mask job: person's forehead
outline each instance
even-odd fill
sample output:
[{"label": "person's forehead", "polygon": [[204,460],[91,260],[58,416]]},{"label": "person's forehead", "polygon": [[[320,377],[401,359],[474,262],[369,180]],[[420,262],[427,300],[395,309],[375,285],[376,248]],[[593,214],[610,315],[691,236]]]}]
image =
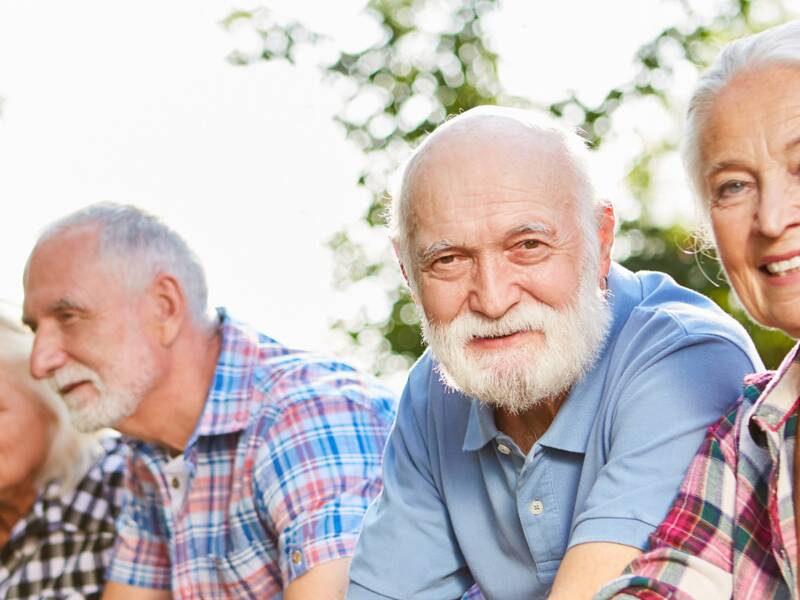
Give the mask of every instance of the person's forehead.
[{"label": "person's forehead", "polygon": [[85,296],[90,286],[97,288],[96,294],[109,294],[113,288],[113,282],[101,265],[98,252],[99,242],[97,232],[90,229],[83,229],[74,231],[60,232],[40,242],[32,252],[24,276],[25,299],[23,308],[26,316],[31,316],[32,312],[44,310],[64,300],[76,299],[80,295]]},{"label": "person's forehead", "polygon": [[514,145],[494,147],[490,144],[483,152],[463,146],[449,152],[439,149],[418,166],[409,196],[419,229],[450,221],[457,223],[460,217],[479,217],[489,219],[495,214],[517,214],[523,221],[526,214],[571,212],[577,192],[577,182],[573,167],[562,152],[546,147],[540,152],[516,152]]},{"label": "person's forehead", "polygon": [[754,133],[762,132],[767,135],[792,128],[800,130],[800,65],[773,64],[752,68],[734,77],[719,93],[714,99],[709,112],[709,117],[701,134],[701,147],[706,151],[716,142],[721,141],[726,142],[731,141],[735,146],[743,144],[743,139],[752,137]]}]

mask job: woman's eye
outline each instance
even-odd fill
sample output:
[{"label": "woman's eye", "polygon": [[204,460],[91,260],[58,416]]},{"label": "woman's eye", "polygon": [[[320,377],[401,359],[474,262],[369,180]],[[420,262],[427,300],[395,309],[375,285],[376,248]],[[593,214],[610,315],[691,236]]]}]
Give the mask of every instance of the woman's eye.
[{"label": "woman's eye", "polygon": [[737,180],[726,182],[719,186],[718,191],[718,196],[722,197],[728,195],[735,195],[740,193],[745,190],[746,186],[745,182]]}]

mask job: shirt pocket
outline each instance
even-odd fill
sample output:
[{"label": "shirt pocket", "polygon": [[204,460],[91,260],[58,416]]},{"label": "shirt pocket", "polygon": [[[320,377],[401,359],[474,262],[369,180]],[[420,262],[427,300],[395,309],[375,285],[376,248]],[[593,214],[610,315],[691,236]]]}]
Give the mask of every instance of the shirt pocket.
[{"label": "shirt pocket", "polygon": [[282,598],[281,589],[277,579],[269,572],[269,559],[260,554],[254,545],[247,546],[229,551],[222,557],[212,557],[219,577],[220,586],[229,598]]}]

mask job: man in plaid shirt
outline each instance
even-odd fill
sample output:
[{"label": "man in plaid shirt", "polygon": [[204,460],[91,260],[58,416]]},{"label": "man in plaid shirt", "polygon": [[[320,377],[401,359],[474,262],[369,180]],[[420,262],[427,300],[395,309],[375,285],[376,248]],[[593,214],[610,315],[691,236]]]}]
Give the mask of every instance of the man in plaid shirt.
[{"label": "man in plaid shirt", "polygon": [[208,317],[203,269],[182,239],[158,220],[133,206],[93,205],[56,222],[38,239],[25,272],[24,319],[36,334],[30,369],[36,378],[53,378],[78,427],[88,430],[112,425],[130,437],[133,449],[127,484],[133,496],[120,515],[117,540],[103,599],[236,598],[334,599],[344,596],[347,568],[365,509],[380,488],[379,467],[386,436],[393,417],[393,400],[382,387],[342,363],[292,350],[232,319],[223,309]]}]

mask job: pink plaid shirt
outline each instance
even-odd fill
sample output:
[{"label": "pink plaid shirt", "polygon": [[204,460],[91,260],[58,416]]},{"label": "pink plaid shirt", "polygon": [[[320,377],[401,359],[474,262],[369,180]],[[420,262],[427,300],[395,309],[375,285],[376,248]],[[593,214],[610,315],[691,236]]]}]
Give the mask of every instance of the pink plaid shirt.
[{"label": "pink plaid shirt", "polygon": [[788,356],[775,374],[765,373],[748,377],[742,398],[720,422],[709,430],[705,440],[689,469],[677,498],[665,520],[651,537],[649,551],[631,564],[624,575],[606,586],[595,598],[688,599],[734,598],[749,599],[796,598],[797,548],[793,495],[793,470],[800,383],[800,351],[798,346]]}]

